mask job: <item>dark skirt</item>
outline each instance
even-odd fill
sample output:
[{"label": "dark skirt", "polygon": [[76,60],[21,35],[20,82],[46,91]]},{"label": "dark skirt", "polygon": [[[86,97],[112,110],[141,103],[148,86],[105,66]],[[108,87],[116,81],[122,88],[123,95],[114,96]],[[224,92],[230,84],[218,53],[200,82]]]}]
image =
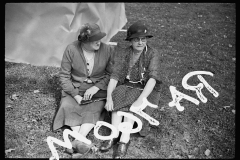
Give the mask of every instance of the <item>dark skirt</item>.
[{"label": "dark skirt", "polygon": [[89,123],[96,124],[97,121],[102,121],[104,118],[102,113],[103,113],[104,106],[105,104],[105,100],[101,101],[94,102],[87,104],[81,105],[77,104],[76,100],[71,96],[67,94],[66,94],[63,96],[62,97],[59,109],[54,119],[53,126],[53,130],[56,130],[64,126],[65,125],[72,127],[75,126],[79,126],[84,123]]},{"label": "dark skirt", "polygon": [[[142,90],[135,88],[130,88],[124,85],[120,85],[113,91],[112,95],[114,106],[114,111],[117,111],[130,112],[129,110],[131,106],[138,98],[142,92]],[[141,136],[146,136],[149,132],[150,128],[149,126],[149,122],[137,114],[133,113],[133,115],[139,118],[142,122],[143,123],[142,130],[139,132]],[[154,89],[149,96],[147,98],[148,101],[153,104],[158,105],[159,97],[159,92],[156,92]],[[151,116],[154,111],[157,109],[147,106],[143,111],[150,116]]]}]

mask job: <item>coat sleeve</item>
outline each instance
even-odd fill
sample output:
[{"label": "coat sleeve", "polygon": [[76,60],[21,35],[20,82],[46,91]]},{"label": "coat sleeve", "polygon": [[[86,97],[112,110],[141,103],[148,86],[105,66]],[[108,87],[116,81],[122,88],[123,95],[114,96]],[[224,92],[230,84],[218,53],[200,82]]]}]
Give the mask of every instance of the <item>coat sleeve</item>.
[{"label": "coat sleeve", "polygon": [[156,80],[156,84],[155,88],[158,90],[160,86],[159,86],[162,82],[160,78],[159,70],[160,68],[159,69],[160,58],[159,54],[156,49],[153,49],[151,54],[150,55],[150,62],[148,68],[149,72],[148,76],[148,80],[150,78],[152,78]]},{"label": "coat sleeve", "polygon": [[70,47],[68,46],[64,52],[61,64],[61,70],[59,74],[60,82],[62,88],[64,92],[68,93],[69,94],[73,97],[77,95],[79,91],[78,88],[75,88],[72,83],[71,77],[72,63],[72,55]]},{"label": "coat sleeve", "polygon": [[114,54],[115,49],[114,46],[112,46],[108,45],[107,48],[107,56],[108,60],[107,65],[105,69],[104,77],[98,82],[94,85],[97,87],[102,90],[107,90],[107,88],[110,78],[111,72],[112,74],[113,66],[114,61],[113,63],[113,61],[115,53]]},{"label": "coat sleeve", "polygon": [[149,67],[149,78],[153,78],[157,80],[159,80],[159,76],[158,74],[159,66],[158,68],[159,64],[159,61],[160,63],[158,53],[154,48],[152,51],[152,53],[150,57],[150,61],[148,69]]}]

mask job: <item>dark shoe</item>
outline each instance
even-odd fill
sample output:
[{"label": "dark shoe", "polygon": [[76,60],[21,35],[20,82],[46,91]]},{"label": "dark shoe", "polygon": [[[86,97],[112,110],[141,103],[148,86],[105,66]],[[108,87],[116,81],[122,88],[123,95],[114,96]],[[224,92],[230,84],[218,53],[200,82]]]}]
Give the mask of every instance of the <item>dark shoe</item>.
[{"label": "dark shoe", "polygon": [[112,146],[116,144],[120,139],[120,135],[119,137],[115,138],[112,139],[104,142],[99,148],[100,151],[105,152],[109,150],[111,147],[112,149]]},{"label": "dark shoe", "polygon": [[76,151],[78,153],[83,154],[81,155],[86,154],[90,151],[90,150],[93,145],[91,145],[93,144],[89,145],[83,142],[79,141],[78,140],[75,148],[73,148],[75,152]]},{"label": "dark shoe", "polygon": [[80,153],[81,155],[86,154],[88,153],[93,145],[91,145],[93,144],[89,145],[77,140],[73,140],[75,141],[71,142],[72,144],[72,149],[68,149],[68,148],[64,151],[69,154]]},{"label": "dark shoe", "polygon": [[127,154],[127,150],[130,143],[130,141],[127,143],[119,142],[118,145],[119,143],[116,154],[112,157],[115,159],[120,159],[126,155]]}]

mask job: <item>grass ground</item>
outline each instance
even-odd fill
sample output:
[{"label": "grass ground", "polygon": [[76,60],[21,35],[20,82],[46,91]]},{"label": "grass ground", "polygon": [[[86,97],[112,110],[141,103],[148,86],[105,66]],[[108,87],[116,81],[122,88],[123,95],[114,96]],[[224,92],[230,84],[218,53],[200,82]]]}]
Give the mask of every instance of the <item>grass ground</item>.
[{"label": "grass ground", "polygon": [[[159,106],[153,117],[160,122],[160,126],[151,126],[151,130],[145,138],[141,137],[137,134],[133,134],[131,138],[131,143],[126,158],[218,158],[227,159],[235,157],[235,92],[236,36],[236,5],[224,3],[126,3],[125,6],[128,22],[124,28],[128,28],[129,25],[138,20],[144,20],[148,25],[151,32],[154,36],[149,42],[157,49],[162,56],[161,63],[161,77],[163,81]],[[10,158],[48,158],[52,155],[45,139],[50,136],[63,140],[62,136],[62,132],[52,132],[51,129],[52,120],[59,105],[61,90],[57,74],[60,68],[43,66],[39,67],[26,64],[5,62],[5,157]],[[219,93],[219,97],[214,97],[205,87],[202,92],[209,102],[196,105],[189,101],[182,99],[180,104],[186,108],[183,112],[178,111],[175,107],[169,107],[168,104],[172,100],[169,86],[174,86],[181,92],[199,100],[194,92],[189,90],[185,90],[181,84],[182,78],[188,73],[194,71],[206,71],[213,72],[214,77],[203,75],[204,79]],[[92,152],[80,158],[112,158],[113,149],[106,153]],[[70,158],[70,155],[66,154],[63,147],[56,145],[60,158]],[[88,137],[98,147],[102,141],[95,138],[92,130]],[[119,33],[111,39],[116,42],[122,41],[125,37],[125,33]],[[201,82],[195,76],[189,79],[188,83],[192,85],[196,85]],[[108,132],[104,127],[100,129],[100,133],[107,134]],[[39,93],[34,93],[37,89]]]}]

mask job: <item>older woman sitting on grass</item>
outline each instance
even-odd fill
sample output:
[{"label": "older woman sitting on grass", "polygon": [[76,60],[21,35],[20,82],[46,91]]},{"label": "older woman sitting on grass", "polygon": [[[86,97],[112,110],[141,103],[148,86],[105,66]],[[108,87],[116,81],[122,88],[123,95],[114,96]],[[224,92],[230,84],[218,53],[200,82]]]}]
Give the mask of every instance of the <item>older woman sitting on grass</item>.
[{"label": "older woman sitting on grass", "polygon": [[[97,24],[93,24],[87,23],[80,29],[80,33],[78,37],[78,40],[68,45],[63,55],[61,64],[60,79],[62,90],[62,95],[60,107],[54,119],[53,130],[68,128],[86,137],[95,125],[98,120],[103,120],[103,116],[101,116],[104,108],[105,103],[107,86],[110,78],[111,68],[111,62],[113,54],[113,47],[101,42],[101,40],[106,34],[102,32]],[[87,153],[90,149],[91,146],[77,140],[72,141],[73,150],[67,150],[71,153],[77,152],[82,154]]]},{"label": "older woman sitting on grass", "polygon": [[[107,101],[105,107],[107,111],[112,111],[112,125],[118,128],[118,125],[122,122],[123,116],[118,116],[116,111],[122,111],[132,113],[129,110],[131,105],[138,106],[142,104],[144,96],[149,102],[158,105],[159,95],[158,88],[159,90],[160,82],[158,71],[159,55],[157,51],[147,44],[147,40],[153,36],[148,34],[148,30],[146,26],[142,22],[138,21],[130,26],[127,31],[127,37],[125,40],[130,42],[130,46],[127,47],[123,50],[119,48],[119,52],[116,52],[116,57],[113,72],[111,75],[110,80],[107,91]],[[113,158],[121,158],[126,155],[128,146],[130,142],[130,133],[122,133],[121,137],[118,129],[118,135],[111,140],[107,141],[100,146],[100,151],[107,151],[115,144],[119,141],[117,151]],[[149,133],[148,126],[149,122],[137,115],[136,116],[143,121],[143,127],[141,131],[140,130],[140,135],[145,136]],[[124,122],[129,122],[133,127],[134,122],[131,118],[124,117]],[[145,108],[145,112],[150,115],[154,109],[149,107]],[[118,82],[120,84],[117,86]]]}]

